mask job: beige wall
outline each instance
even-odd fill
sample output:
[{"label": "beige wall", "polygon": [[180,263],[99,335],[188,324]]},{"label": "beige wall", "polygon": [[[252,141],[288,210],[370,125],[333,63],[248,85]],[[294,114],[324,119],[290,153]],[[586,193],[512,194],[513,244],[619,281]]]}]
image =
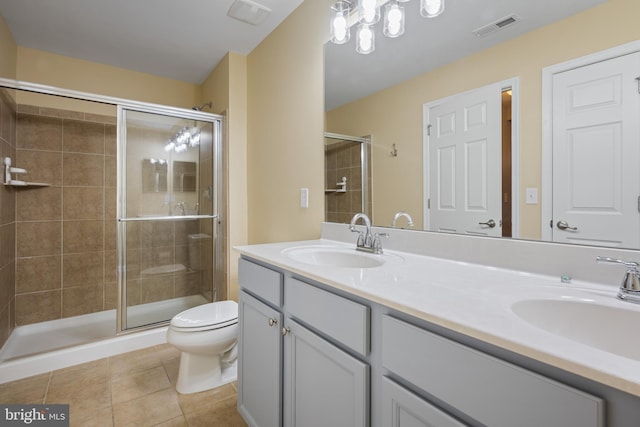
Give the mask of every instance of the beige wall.
[{"label": "beige wall", "polygon": [[226,136],[223,149],[225,168],[228,174],[225,184],[223,207],[227,237],[224,243],[228,268],[225,273],[227,278],[229,299],[237,299],[238,286],[237,275],[237,265],[238,253],[233,250],[233,246],[247,244],[247,127],[247,57],[236,53],[229,53],[216,67],[202,85],[202,102],[213,101],[213,112],[226,115]]},{"label": "beige wall", "polygon": [[[329,0],[306,0],[248,56],[248,217],[249,243],[257,243],[318,238],[324,211],[323,144],[324,114],[323,109],[323,41],[328,38],[327,9],[333,2]],[[309,209],[300,208],[300,189],[304,187],[309,188]]]},{"label": "beige wall", "polygon": [[[183,82],[166,78],[59,55],[24,47],[18,47],[17,60],[17,78],[23,81],[53,86],[65,89],[81,91],[101,95],[185,108],[190,108],[200,102],[200,86],[195,84]],[[22,100],[22,94],[19,103],[30,103],[27,97]],[[56,105],[57,108],[65,108],[67,105]]]},{"label": "beige wall", "polygon": [[0,77],[14,79],[16,78],[17,46],[11,33],[2,16],[0,16]]},{"label": "beige wall", "polygon": [[[372,134],[374,143],[373,158],[374,219],[379,224],[392,218],[394,212],[401,209],[408,210],[417,219],[422,216],[422,105],[428,102],[495,82],[515,77],[520,77],[520,191],[522,195],[526,187],[541,187],[541,75],[544,67],[636,40],[640,38],[640,27],[635,20],[640,13],[640,3],[636,0],[610,0],[600,6],[443,67],[386,90],[327,113],[327,131],[356,135]],[[520,204],[522,225],[521,238],[540,238],[540,205]],[[389,156],[393,142],[397,144],[399,153],[397,159]],[[395,123],[392,130],[387,123]]]}]

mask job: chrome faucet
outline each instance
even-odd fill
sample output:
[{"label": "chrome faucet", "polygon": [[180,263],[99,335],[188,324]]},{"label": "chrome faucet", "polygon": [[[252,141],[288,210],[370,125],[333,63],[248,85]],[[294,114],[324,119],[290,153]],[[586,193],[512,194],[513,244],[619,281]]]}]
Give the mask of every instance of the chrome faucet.
[{"label": "chrome faucet", "polygon": [[599,263],[620,264],[624,265],[627,269],[621,283],[617,298],[626,301],[640,304],[640,271],[638,271],[639,264],[634,261],[626,261],[619,259],[598,256],[595,260]]},{"label": "chrome faucet", "polygon": [[396,223],[399,218],[404,217],[407,219],[407,226],[411,227],[415,226],[414,225],[412,218],[410,214],[404,211],[398,211],[394,216],[392,222],[392,227],[396,229]]},{"label": "chrome faucet", "polygon": [[[381,241],[381,237],[388,237],[388,233],[376,233],[372,235],[371,230],[371,224],[370,220],[366,214],[360,212],[355,214],[351,220],[349,228],[350,231],[359,233],[356,246],[356,250],[377,254],[381,254],[383,253]],[[363,219],[362,220],[366,229],[364,234],[357,230],[355,226],[359,219]]]}]

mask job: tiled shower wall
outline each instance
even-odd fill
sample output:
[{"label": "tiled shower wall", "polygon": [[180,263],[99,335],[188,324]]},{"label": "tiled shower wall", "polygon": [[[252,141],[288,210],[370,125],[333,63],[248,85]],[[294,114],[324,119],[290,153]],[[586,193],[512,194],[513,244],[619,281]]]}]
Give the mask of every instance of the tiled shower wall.
[{"label": "tiled shower wall", "polygon": [[27,174],[17,177],[30,182],[48,183],[48,187],[16,187],[16,269],[15,322],[17,326],[115,308],[117,299],[116,284],[116,118],[62,110],[20,105],[17,116],[17,150],[14,165],[27,170]]},{"label": "tiled shower wall", "polygon": [[[337,184],[343,177],[347,177],[347,193],[325,191],[325,218],[326,222],[349,223],[354,214],[362,211],[362,176],[361,143],[350,141],[340,141],[325,146],[325,188],[329,190],[341,188]],[[366,213],[370,215],[370,207],[365,209]]]},{"label": "tiled shower wall", "polygon": [[[11,187],[0,184],[0,347],[4,344],[14,328],[15,312],[15,219],[16,191]],[[15,160],[16,148],[15,133],[16,123],[16,106],[10,94],[4,89],[0,89],[0,158],[9,157]],[[0,178],[0,182],[4,185],[4,167]]]}]

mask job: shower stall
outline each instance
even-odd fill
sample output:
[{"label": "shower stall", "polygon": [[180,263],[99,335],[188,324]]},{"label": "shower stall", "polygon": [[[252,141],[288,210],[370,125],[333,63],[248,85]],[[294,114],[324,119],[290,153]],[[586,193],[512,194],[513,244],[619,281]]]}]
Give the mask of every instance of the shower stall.
[{"label": "shower stall", "polygon": [[221,210],[222,168],[222,117],[201,111],[155,105],[0,79],[0,151],[4,167],[0,198],[0,365],[0,383],[5,380],[2,368],[33,357],[65,351],[66,359],[74,360],[68,353],[89,343],[108,342],[109,352],[122,347],[120,341],[144,343],[145,333],[164,338],[162,330],[176,313],[194,306],[226,298]]},{"label": "shower stall", "polygon": [[324,133],[325,142],[325,222],[349,223],[354,214],[361,212],[366,213],[371,219],[372,213],[371,174],[371,142],[370,137],[358,137],[326,132]]}]

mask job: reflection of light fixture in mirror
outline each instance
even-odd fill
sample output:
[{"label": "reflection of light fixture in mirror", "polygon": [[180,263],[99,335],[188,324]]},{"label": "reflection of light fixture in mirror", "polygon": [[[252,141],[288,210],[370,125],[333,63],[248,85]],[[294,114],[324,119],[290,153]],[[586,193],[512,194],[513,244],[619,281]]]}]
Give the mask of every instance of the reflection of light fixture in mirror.
[{"label": "reflection of light fixture in mirror", "polygon": [[371,26],[363,23],[359,27],[356,35],[357,39],[356,52],[363,54],[369,54],[375,50],[375,37],[374,32]]},{"label": "reflection of light fixture in mirror", "polygon": [[444,0],[421,0],[420,11],[421,16],[430,18],[438,16],[443,13],[444,9]]},{"label": "reflection of light fixture in mirror", "polygon": [[166,143],[164,148],[165,152],[174,151],[178,153],[186,151],[190,147],[197,147],[200,143],[200,129],[194,126],[193,128],[189,128],[185,127],[180,130],[177,134]]},{"label": "reflection of light fixture in mirror", "polygon": [[351,10],[349,1],[339,1],[331,8],[334,11],[330,26],[331,36],[331,42],[338,44],[343,44],[349,41],[350,37],[350,28],[347,21]]},{"label": "reflection of light fixture in mirror", "polygon": [[384,35],[391,38],[398,37],[404,33],[404,8],[399,5],[397,1],[391,1],[385,5],[385,15],[383,31]]},{"label": "reflection of light fixture in mirror", "polygon": [[380,11],[377,0],[359,0],[358,11],[359,22],[365,24],[372,25],[376,23],[380,20]]},{"label": "reflection of light fixture in mirror", "polygon": [[[383,34],[388,37],[393,38],[401,36],[404,32],[404,24],[405,20],[404,7],[398,5],[411,0],[358,0],[356,8],[351,10],[351,2],[347,0],[339,0],[333,5],[330,23],[331,33],[331,42],[335,44],[344,44],[348,42],[350,37],[350,27],[359,22],[356,40],[356,51],[363,54],[367,54],[375,51],[375,38],[373,25],[380,20],[380,7],[385,6]],[[445,0],[420,0],[420,12],[421,16],[430,18],[438,16],[443,13]]]}]

